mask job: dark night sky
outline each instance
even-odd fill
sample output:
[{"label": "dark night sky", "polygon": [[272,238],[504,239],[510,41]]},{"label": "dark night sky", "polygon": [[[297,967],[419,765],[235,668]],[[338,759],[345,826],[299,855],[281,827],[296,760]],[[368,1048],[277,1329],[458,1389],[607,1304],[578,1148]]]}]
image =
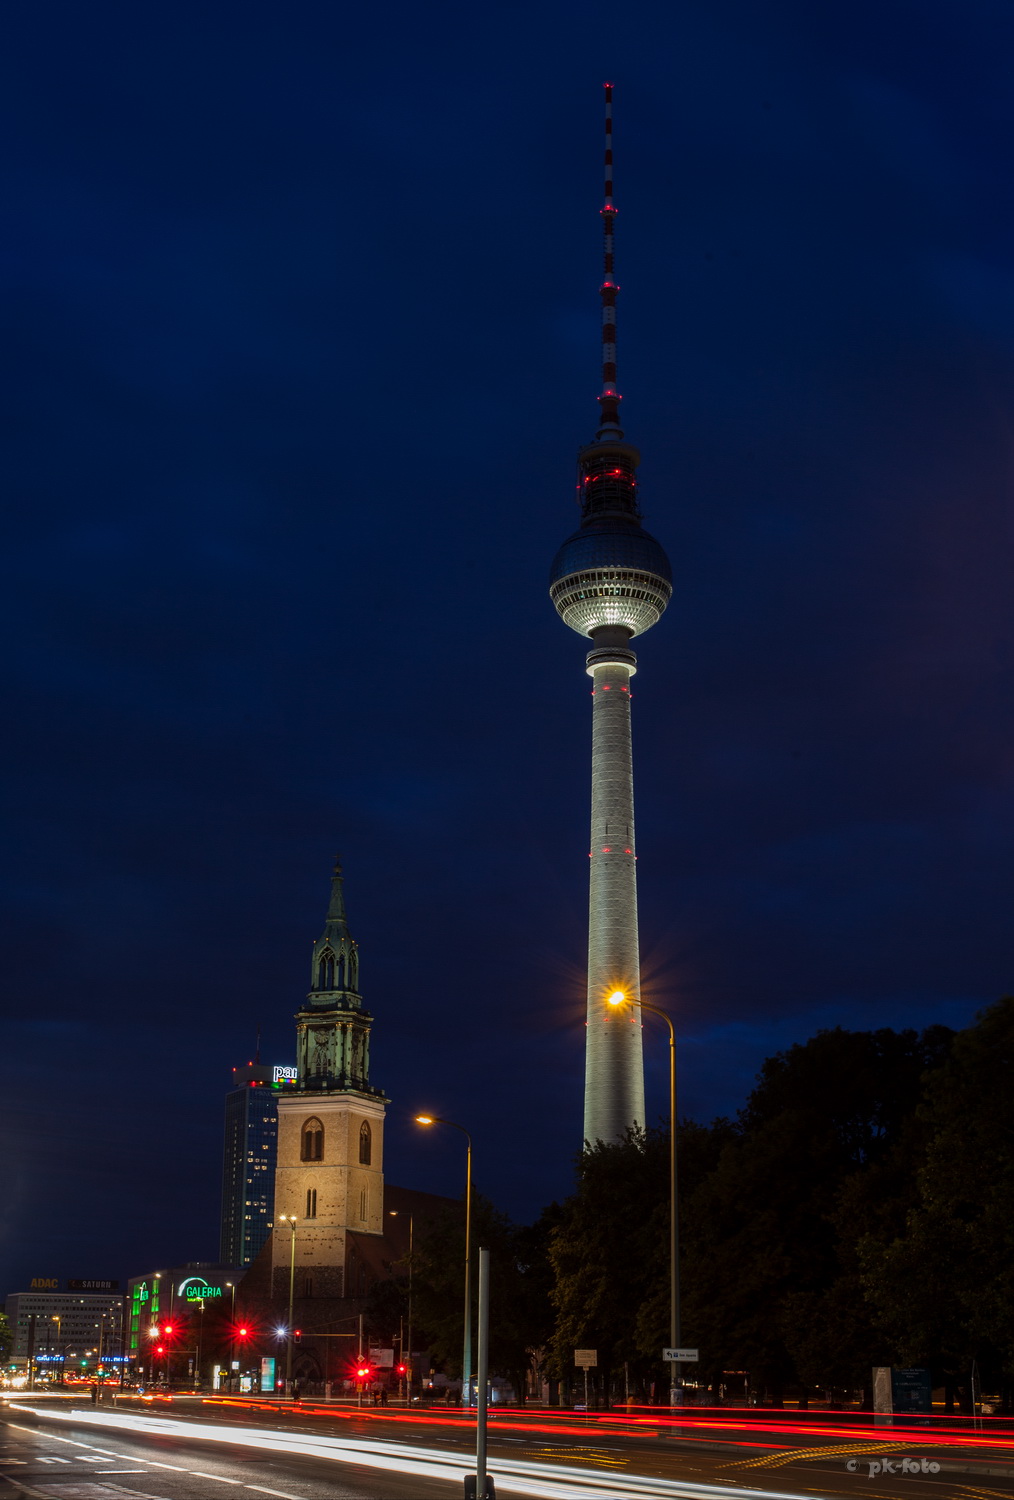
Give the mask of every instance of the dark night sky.
[{"label": "dark night sky", "polygon": [[[1014,955],[1014,473],[1014,14],[1006,0],[815,7],[801,0],[487,5],[65,4],[16,0],[5,9],[3,163],[7,466],[3,571],[6,828],[3,870],[3,1294],[40,1275],[119,1275],[216,1254],[222,1092],[262,1025],[266,1060],[286,1062],[338,847],[375,1030],[374,1079],[390,1092],[389,1180],[456,1193],[463,1170],[456,1137],[415,1134],[409,1114],[426,1105],[472,1127],[479,1186],[520,1217],[567,1191],[580,1129],[590,707],[581,642],[556,619],[545,592],[549,559],[575,522],[573,458],[595,424],[602,78],[616,80],[621,359],[627,433],[642,447],[642,505],[674,562],[675,602],[640,648],[634,719],[646,994],[679,1016],[686,1111],[701,1118],[738,1108],[762,1057],[825,1026],[960,1024],[1011,986]],[[652,1113],[663,1111],[665,1046],[649,1037]]]}]

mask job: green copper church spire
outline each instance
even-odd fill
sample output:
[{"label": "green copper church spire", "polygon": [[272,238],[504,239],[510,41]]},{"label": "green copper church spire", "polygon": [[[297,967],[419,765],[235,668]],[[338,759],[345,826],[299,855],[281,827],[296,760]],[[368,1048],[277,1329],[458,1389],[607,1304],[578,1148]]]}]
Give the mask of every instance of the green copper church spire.
[{"label": "green copper church spire", "polygon": [[344,1003],[358,1009],[361,1004],[358,989],[358,950],[349,930],[344,898],[342,866],[337,855],[332,877],[330,899],[323,933],[314,943],[311,964],[311,984],[310,1005],[325,1003],[328,1007]]},{"label": "green copper church spire", "polygon": [[313,945],[311,964],[311,988],[302,1009],[297,1013],[297,1060],[299,1089],[312,1092],[349,1091],[383,1099],[382,1091],[369,1085],[371,1014],[365,1009],[359,989],[359,960],[357,946],[349,930],[345,905],[342,868],[336,858],[331,885],[331,893],[323,932]]}]

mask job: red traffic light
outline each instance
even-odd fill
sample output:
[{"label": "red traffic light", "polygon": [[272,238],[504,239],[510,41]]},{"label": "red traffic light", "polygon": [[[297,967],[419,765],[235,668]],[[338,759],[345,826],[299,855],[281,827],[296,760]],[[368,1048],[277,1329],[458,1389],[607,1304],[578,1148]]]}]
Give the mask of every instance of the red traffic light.
[{"label": "red traffic light", "polygon": [[171,1336],[175,1330],[173,1324],[165,1324],[163,1331],[164,1336]]},{"label": "red traffic light", "polygon": [[407,1366],[404,1364],[399,1364],[397,1367],[397,1373],[400,1375],[407,1373]]},{"label": "red traffic light", "polygon": [[371,1373],[369,1367],[361,1367],[356,1370],[356,1374],[358,1378],[368,1378]]},{"label": "red traffic light", "polygon": [[165,1353],[165,1347],[160,1345],[157,1348],[156,1352],[161,1355]]},{"label": "red traffic light", "polygon": [[249,1336],[249,1331],[246,1327],[242,1327],[237,1330],[237,1337],[241,1338],[245,1338]]}]

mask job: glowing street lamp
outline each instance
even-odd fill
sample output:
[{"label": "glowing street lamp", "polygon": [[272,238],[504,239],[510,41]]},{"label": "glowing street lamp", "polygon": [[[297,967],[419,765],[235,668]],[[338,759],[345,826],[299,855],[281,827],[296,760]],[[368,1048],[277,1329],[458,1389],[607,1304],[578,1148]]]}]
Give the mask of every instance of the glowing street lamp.
[{"label": "glowing street lamp", "polygon": [[290,1276],[288,1322],[288,1334],[286,1354],[286,1393],[291,1394],[293,1343],[294,1268],[297,1219],[295,1215],[280,1215],[279,1225],[289,1225],[291,1232],[290,1255]]},{"label": "glowing street lamp", "polygon": [[415,1117],[416,1122],[425,1126],[443,1124],[459,1130],[465,1135],[468,1143],[466,1166],[466,1196],[464,1318],[462,1396],[462,1405],[471,1404],[471,1329],[470,1274],[471,1207],[472,1185],[472,1141],[469,1132],[463,1127],[444,1118],[420,1114]]},{"label": "glowing street lamp", "polygon": [[[640,1000],[636,1004],[642,1009],[661,1017],[668,1025],[670,1041],[670,1344],[675,1349],[679,1349],[681,1341],[681,1320],[679,1262],[676,1095],[676,1070],[675,1033],[672,1020],[664,1010]],[[682,1385],[677,1376],[678,1365],[673,1363],[670,1387],[670,1404],[674,1408],[682,1404]],[[631,1003],[623,990],[616,990],[607,997],[607,1003],[615,1007]]]},{"label": "glowing street lamp", "polygon": [[235,1284],[227,1281],[224,1285],[231,1289],[230,1325],[231,1329],[229,1369],[227,1383],[227,1389],[231,1395],[233,1389],[233,1365],[235,1361],[235,1341],[236,1337],[235,1326],[235,1310],[236,1288]]}]

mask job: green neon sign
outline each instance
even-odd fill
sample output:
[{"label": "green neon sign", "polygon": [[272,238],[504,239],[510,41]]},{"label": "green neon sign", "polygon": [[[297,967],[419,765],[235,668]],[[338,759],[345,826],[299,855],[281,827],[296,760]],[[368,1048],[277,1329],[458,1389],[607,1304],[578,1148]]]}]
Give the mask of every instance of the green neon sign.
[{"label": "green neon sign", "polygon": [[195,1276],[186,1279],[180,1283],[177,1294],[188,1302],[196,1302],[210,1299],[219,1298],[223,1295],[223,1288],[219,1286],[213,1286],[205,1281],[202,1277]]}]

